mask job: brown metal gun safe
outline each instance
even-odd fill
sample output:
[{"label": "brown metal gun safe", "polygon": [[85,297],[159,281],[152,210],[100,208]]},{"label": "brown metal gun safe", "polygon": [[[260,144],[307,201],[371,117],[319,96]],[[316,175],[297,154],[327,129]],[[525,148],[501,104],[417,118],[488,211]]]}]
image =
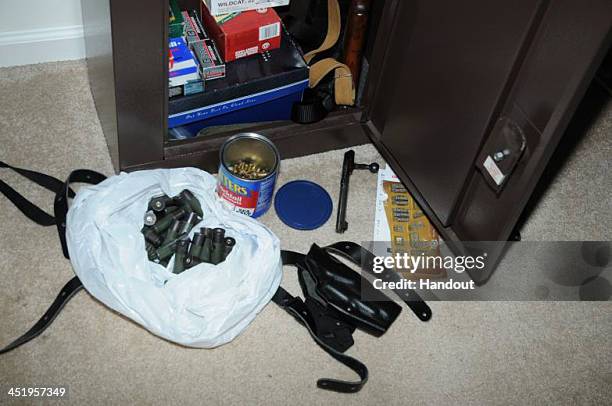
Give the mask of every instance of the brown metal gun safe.
[{"label": "brown metal gun safe", "polygon": [[[338,110],[319,123],[308,125],[279,122],[248,128],[264,134],[274,141],[285,159],[369,142],[373,142],[418,201],[446,241],[508,240],[549,160],[611,43],[612,2],[608,0],[479,0],[463,1],[441,0],[374,0],[364,60],[369,68],[359,107]],[[160,167],[197,166],[214,172],[218,166],[218,148],[232,131],[222,131],[213,136],[178,141],[167,138],[168,97],[167,80],[168,28],[168,0],[82,0],[90,84],[116,171]],[[200,0],[187,0],[182,4],[197,9]],[[491,166],[492,158],[501,153],[501,161]]]}]

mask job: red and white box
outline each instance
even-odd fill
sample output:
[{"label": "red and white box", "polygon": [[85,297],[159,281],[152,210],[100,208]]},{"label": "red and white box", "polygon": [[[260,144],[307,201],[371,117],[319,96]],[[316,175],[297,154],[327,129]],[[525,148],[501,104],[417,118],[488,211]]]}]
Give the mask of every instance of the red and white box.
[{"label": "red and white box", "polygon": [[229,62],[244,57],[274,49],[279,48],[281,43],[281,35],[282,29],[281,20],[277,13],[271,8],[267,8],[213,17],[203,3],[201,9],[202,18],[205,28],[214,40],[224,61]]}]

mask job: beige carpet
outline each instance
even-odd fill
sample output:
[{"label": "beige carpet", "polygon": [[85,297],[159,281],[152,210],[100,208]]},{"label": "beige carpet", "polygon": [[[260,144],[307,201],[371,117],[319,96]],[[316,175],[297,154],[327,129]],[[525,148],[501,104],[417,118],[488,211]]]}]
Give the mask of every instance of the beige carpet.
[{"label": "beige carpet", "polygon": [[[357,395],[343,395],[317,390],[314,384],[319,377],[354,378],[353,374],[320,350],[298,324],[274,304],[267,306],[245,333],[232,343],[214,350],[186,349],[160,339],[103,306],[83,291],[69,304],[50,329],[34,341],[0,358],[0,386],[69,385],[71,404],[253,404],[276,405],[299,404],[489,405],[500,404],[610,404],[612,400],[612,307],[610,303],[431,303],[435,315],[429,323],[421,323],[406,310],[384,337],[377,339],[358,332],[352,353],[368,365],[371,376],[365,388]],[[0,70],[0,159],[64,178],[71,169],[86,167],[111,175],[111,165],[87,85],[83,62],[68,62]],[[0,346],[9,342],[40,317],[63,284],[73,275],[69,262],[63,260],[54,227],[44,228],[32,224],[4,199],[0,197],[0,252]],[[610,239],[610,133],[612,129],[612,105],[585,138],[523,230],[524,239]],[[284,162],[280,183],[299,178],[313,180],[324,186],[336,200],[343,151],[337,151]],[[354,176],[349,208],[350,229],[344,237],[356,241],[368,240],[372,234],[375,177],[362,171]],[[324,244],[338,240],[332,220],[319,230],[305,233],[289,229],[271,212],[262,219],[279,235],[285,248],[303,251],[314,241]],[[52,195],[4,169],[0,177],[46,209],[52,210]],[[356,148],[358,161],[381,160],[372,146]],[[282,284],[297,293],[296,277],[288,273]]]}]

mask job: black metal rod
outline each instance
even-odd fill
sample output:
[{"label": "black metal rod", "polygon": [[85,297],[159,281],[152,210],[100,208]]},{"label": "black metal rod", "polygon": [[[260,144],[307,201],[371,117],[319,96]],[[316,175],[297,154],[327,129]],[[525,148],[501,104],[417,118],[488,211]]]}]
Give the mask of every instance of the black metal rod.
[{"label": "black metal rod", "polygon": [[346,215],[348,195],[349,190],[350,176],[352,173],[354,165],[354,160],[355,154],[353,150],[350,150],[345,153],[344,157],[340,187],[340,193],[338,205],[338,209],[336,227],[336,233],[344,233],[348,228],[348,224],[346,220]]},{"label": "black metal rod", "polygon": [[352,149],[345,153],[344,157],[340,189],[336,227],[336,233],[344,233],[348,228],[348,223],[346,220],[346,214],[347,208],[350,177],[354,170],[364,170],[366,169],[375,174],[379,171],[379,164],[375,163],[365,164],[355,164],[355,153]]}]

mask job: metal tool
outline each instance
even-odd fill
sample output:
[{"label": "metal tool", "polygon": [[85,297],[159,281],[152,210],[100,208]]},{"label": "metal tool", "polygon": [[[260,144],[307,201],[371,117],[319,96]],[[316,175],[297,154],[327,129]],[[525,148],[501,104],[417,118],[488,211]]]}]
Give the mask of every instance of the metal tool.
[{"label": "metal tool", "polygon": [[355,153],[352,149],[345,153],[344,158],[340,188],[340,193],[336,226],[336,233],[344,233],[348,228],[348,223],[346,219],[347,202],[348,196],[350,177],[354,170],[368,170],[375,175],[379,171],[380,167],[378,163],[362,164],[355,164],[354,160],[355,158]]}]

